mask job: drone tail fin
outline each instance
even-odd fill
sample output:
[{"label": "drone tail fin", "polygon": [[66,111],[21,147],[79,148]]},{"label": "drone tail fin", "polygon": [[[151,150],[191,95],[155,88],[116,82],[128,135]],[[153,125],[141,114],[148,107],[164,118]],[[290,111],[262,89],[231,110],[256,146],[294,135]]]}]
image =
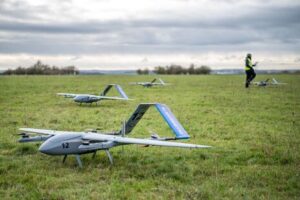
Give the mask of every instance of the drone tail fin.
[{"label": "drone tail fin", "polygon": [[274,78],[272,78],[272,82],[275,84],[279,84],[279,82]]},{"label": "drone tail fin", "polygon": [[156,81],[156,78],[155,78],[150,82],[153,83]]},{"label": "drone tail fin", "polygon": [[129,99],[125,92],[124,91],[121,87],[120,85],[114,84],[109,84],[109,86],[108,84],[100,95],[101,96],[106,96],[106,95],[110,90],[113,86],[115,87],[118,92],[121,96],[122,97],[125,99]]},{"label": "drone tail fin", "polygon": [[110,84],[106,86],[102,93],[100,93],[100,96],[105,96],[114,85],[115,84]]},{"label": "drone tail fin", "polygon": [[124,91],[121,87],[120,85],[115,85],[115,87],[121,96],[125,99],[129,99],[125,92]]},{"label": "drone tail fin", "polygon": [[165,85],[165,83],[160,77],[159,79],[160,83],[163,85]]},{"label": "drone tail fin", "polygon": [[148,103],[144,104],[139,104],[139,105],[126,123],[124,129],[125,127],[125,134],[129,134],[137,124],[142,118],[143,116],[149,108],[151,106],[155,106],[156,108],[172,130],[175,135],[175,139],[188,139],[189,137],[188,133],[185,130],[176,118],[171,111],[166,105],[158,103]]},{"label": "drone tail fin", "polygon": [[157,109],[160,113],[169,126],[172,130],[175,135],[176,135],[176,139],[187,139],[190,137],[186,131],[179,122],[171,111],[166,105],[162,104],[156,104],[156,107]]}]

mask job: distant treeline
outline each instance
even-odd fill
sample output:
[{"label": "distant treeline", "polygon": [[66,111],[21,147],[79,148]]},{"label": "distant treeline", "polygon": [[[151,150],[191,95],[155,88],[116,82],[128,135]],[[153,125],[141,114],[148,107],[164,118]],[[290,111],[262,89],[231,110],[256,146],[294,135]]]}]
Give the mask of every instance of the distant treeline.
[{"label": "distant treeline", "polygon": [[[197,67],[193,64],[191,64],[189,68],[185,68],[179,65],[161,66],[157,66],[153,71],[153,73],[158,74],[210,74],[211,72],[211,68],[207,66],[203,66]],[[139,69],[137,70],[137,74],[149,74],[151,71],[148,69],[143,69],[145,70]]]},{"label": "distant treeline", "polygon": [[13,70],[9,69],[3,72],[4,75],[62,75],[75,74],[79,74],[79,71],[74,67],[76,66],[71,66],[61,67],[51,66],[44,64],[40,61],[37,61],[33,66],[26,68],[20,66],[17,68]]}]

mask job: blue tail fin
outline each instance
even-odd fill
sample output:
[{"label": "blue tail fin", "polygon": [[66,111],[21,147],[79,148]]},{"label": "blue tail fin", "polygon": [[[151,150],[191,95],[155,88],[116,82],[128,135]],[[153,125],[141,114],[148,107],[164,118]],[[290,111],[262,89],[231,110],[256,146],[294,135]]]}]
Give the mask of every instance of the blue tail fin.
[{"label": "blue tail fin", "polygon": [[163,85],[165,85],[165,83],[160,77],[159,79],[160,83]]},{"label": "blue tail fin", "polygon": [[189,137],[188,133],[185,130],[176,118],[171,111],[166,105],[157,103],[151,104],[153,103],[148,103],[144,104],[140,104],[128,120],[125,125],[125,134],[129,134],[141,119],[146,112],[149,108],[151,106],[155,106],[164,119],[172,130],[175,135],[176,135],[175,139],[188,139]]},{"label": "blue tail fin", "polygon": [[166,105],[162,104],[156,104],[156,107],[157,109],[163,117],[168,124],[169,126],[173,131],[176,136],[176,139],[188,139],[189,137],[188,133],[186,131],[179,122],[168,107]]},{"label": "blue tail fin", "polygon": [[278,84],[279,82],[274,78],[272,78],[272,80],[274,84]]},{"label": "blue tail fin", "polygon": [[123,98],[128,99],[128,97],[121,87],[120,85],[114,84],[109,84],[109,86],[108,84],[100,95],[101,96],[105,96],[113,86],[115,87],[118,92]]},{"label": "blue tail fin", "polygon": [[121,87],[120,85],[115,85],[115,87],[120,94],[123,98],[128,99],[128,97]]}]

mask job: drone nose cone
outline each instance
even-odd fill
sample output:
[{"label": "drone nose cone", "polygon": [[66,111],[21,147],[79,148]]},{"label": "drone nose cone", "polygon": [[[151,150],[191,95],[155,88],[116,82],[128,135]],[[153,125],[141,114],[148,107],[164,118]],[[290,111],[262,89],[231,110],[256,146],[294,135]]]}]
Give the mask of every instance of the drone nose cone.
[{"label": "drone nose cone", "polygon": [[76,102],[80,102],[81,100],[81,98],[79,97],[75,97],[74,100]]},{"label": "drone nose cone", "polygon": [[50,149],[48,145],[44,143],[39,147],[39,151],[45,154],[49,154],[50,153]]},{"label": "drone nose cone", "polygon": [[74,98],[74,101],[78,103],[86,102],[85,101],[85,97],[83,96],[78,96]]}]

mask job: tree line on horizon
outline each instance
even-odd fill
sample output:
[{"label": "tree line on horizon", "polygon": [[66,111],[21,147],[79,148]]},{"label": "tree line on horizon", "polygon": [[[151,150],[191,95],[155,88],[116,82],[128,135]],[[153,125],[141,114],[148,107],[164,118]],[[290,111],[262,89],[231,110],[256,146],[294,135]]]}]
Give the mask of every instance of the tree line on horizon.
[{"label": "tree line on horizon", "polygon": [[75,66],[70,66],[62,67],[52,66],[52,67],[46,64],[43,64],[39,59],[35,64],[27,68],[23,67],[20,66],[13,70],[14,69],[9,69],[3,72],[3,75],[72,75],[79,74],[79,72],[76,68]]},{"label": "tree line on horizon", "polygon": [[175,75],[184,74],[210,74],[211,72],[211,68],[207,66],[203,65],[199,67],[197,67],[193,64],[192,64],[187,68],[185,68],[180,65],[177,65],[173,64],[169,66],[159,66],[155,67],[153,71],[150,70],[146,68],[147,69],[139,69],[136,71],[138,75],[149,74],[152,72],[156,74],[168,75],[177,74]]}]

